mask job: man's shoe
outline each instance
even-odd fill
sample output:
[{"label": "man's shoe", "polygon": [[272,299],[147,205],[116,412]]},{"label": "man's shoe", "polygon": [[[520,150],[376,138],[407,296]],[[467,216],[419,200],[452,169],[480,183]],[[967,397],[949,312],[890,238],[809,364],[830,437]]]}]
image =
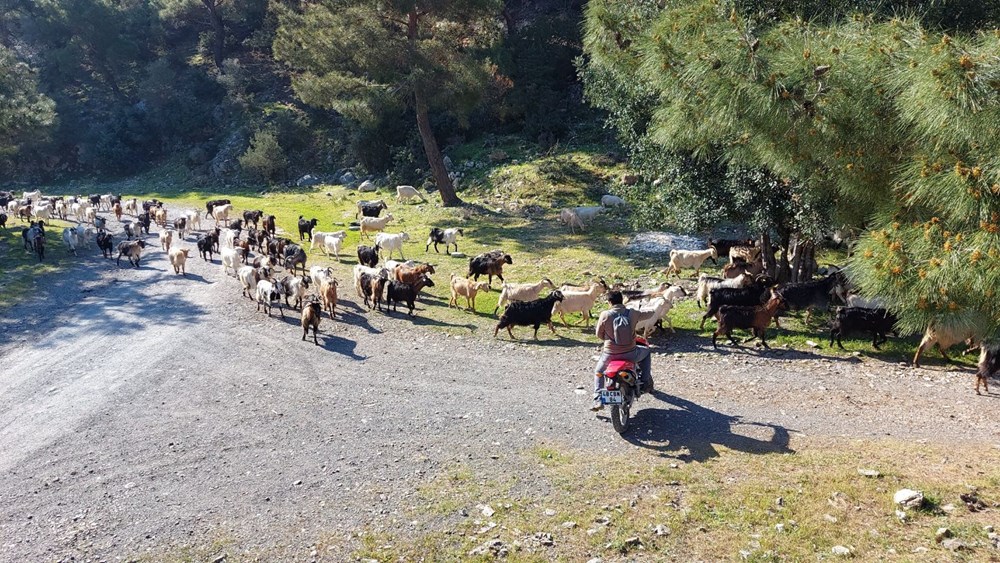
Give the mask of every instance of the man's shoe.
[{"label": "man's shoe", "polygon": [[599,399],[595,399],[593,404],[590,409],[592,411],[596,412],[604,409],[604,406]]}]

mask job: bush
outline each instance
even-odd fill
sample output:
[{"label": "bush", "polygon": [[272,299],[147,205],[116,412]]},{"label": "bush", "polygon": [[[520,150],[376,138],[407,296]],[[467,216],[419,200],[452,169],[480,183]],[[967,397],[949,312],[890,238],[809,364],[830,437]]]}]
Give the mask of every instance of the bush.
[{"label": "bush", "polygon": [[283,177],[288,165],[288,159],[278,140],[277,134],[270,130],[260,130],[252,137],[249,148],[239,158],[240,165],[246,171],[264,180],[274,181]]}]

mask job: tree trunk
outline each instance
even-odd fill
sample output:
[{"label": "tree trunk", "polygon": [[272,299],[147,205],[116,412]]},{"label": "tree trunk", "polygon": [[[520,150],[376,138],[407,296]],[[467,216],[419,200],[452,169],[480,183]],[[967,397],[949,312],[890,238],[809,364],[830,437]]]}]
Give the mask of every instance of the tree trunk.
[{"label": "tree trunk", "polygon": [[801,281],[800,276],[802,272],[802,259],[805,252],[805,244],[797,238],[794,244],[794,249],[792,253],[793,256],[791,268],[791,273],[790,282],[795,283]]},{"label": "tree trunk", "polygon": [[772,246],[769,233],[765,231],[760,237],[761,253],[764,269],[764,273],[769,277],[773,279],[775,278],[776,271],[774,257],[773,253],[771,251],[771,246]]},{"label": "tree trunk", "polygon": [[[441,197],[443,206],[447,207],[460,205],[462,201],[456,194],[431,126],[429,115],[429,109],[420,84],[415,84],[413,93],[415,110],[418,128],[427,159],[432,172]],[[416,49],[415,45],[418,34],[418,14],[415,10],[408,13],[408,39],[412,49]]]},{"label": "tree trunk", "polygon": [[786,232],[787,233],[780,233],[780,243],[778,268],[776,279],[780,284],[788,281],[790,277],[788,255],[790,244],[790,234]]},{"label": "tree trunk", "polygon": [[214,37],[212,43],[213,61],[220,74],[225,74],[223,68],[225,40],[225,26],[219,7],[221,0],[201,0],[209,12]]}]

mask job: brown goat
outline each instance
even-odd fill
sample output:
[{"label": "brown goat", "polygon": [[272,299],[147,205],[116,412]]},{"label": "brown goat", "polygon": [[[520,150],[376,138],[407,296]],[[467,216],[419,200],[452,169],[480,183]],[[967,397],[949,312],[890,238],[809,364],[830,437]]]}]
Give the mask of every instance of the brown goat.
[{"label": "brown goat", "polygon": [[338,297],[337,291],[338,283],[336,279],[326,278],[321,281],[320,286],[319,293],[322,303],[323,309],[329,313],[331,320],[334,318]]},{"label": "brown goat", "polygon": [[401,264],[395,268],[395,280],[402,282],[412,284],[416,283],[424,274],[430,275],[435,273],[434,265],[421,263],[414,266],[409,266]]},{"label": "brown goat", "polygon": [[459,276],[455,274],[451,274],[451,297],[449,303],[449,308],[454,306],[458,309],[457,300],[458,296],[463,296],[467,299],[468,310],[475,311],[475,300],[476,296],[479,291],[489,291],[489,284],[485,282],[475,282]]},{"label": "brown goat", "polygon": [[718,326],[712,337],[713,347],[717,347],[717,339],[719,335],[725,334],[734,345],[738,346],[739,344],[732,334],[732,330],[738,328],[751,330],[754,337],[759,338],[762,345],[765,349],[770,349],[765,340],[767,328],[778,311],[784,304],[784,300],[772,290],[770,299],[766,304],[758,306],[746,306],[724,305],[719,309]]},{"label": "brown goat", "polygon": [[310,327],[312,327],[314,343],[318,345],[318,339],[317,335],[321,317],[321,307],[320,303],[314,300],[303,306],[301,314],[301,324],[303,331],[302,341],[305,341]]},{"label": "brown goat", "polygon": [[751,276],[756,276],[762,273],[764,268],[763,262],[759,256],[755,261],[748,262],[738,257],[734,262],[723,266],[723,279],[733,279],[745,273]]}]

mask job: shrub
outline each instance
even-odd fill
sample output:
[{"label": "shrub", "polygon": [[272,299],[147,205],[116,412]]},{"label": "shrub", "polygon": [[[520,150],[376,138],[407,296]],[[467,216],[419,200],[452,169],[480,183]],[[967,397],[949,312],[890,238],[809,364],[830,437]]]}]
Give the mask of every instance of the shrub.
[{"label": "shrub", "polygon": [[249,148],[239,158],[240,165],[247,172],[264,180],[276,180],[282,178],[288,165],[288,159],[278,140],[277,134],[270,130],[258,130],[251,140]]}]

